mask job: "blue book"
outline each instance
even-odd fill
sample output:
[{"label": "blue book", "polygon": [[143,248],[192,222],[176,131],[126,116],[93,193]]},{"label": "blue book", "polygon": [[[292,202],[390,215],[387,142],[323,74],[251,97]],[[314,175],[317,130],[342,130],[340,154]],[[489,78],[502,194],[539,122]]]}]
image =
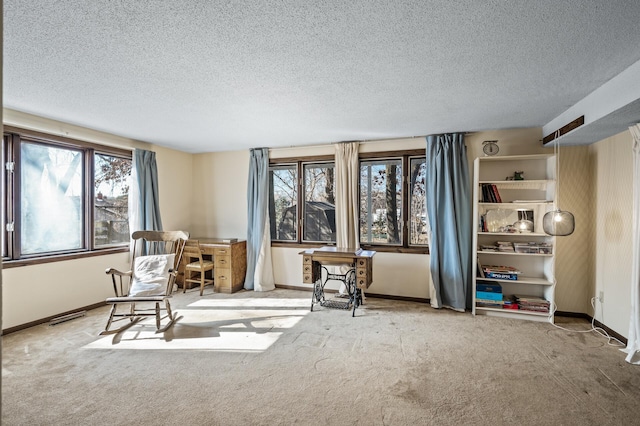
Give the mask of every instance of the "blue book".
[{"label": "blue book", "polygon": [[476,283],[476,291],[484,292],[501,293],[502,293],[502,288],[500,284],[496,283],[478,283],[480,282]]},{"label": "blue book", "polygon": [[476,299],[493,300],[502,301],[503,297],[503,295],[500,291],[500,293],[494,292],[476,291]]},{"label": "blue book", "polygon": [[485,271],[485,274],[486,278],[491,278],[509,280],[514,280],[514,281],[518,279],[518,274],[514,273],[507,273],[489,272]]}]

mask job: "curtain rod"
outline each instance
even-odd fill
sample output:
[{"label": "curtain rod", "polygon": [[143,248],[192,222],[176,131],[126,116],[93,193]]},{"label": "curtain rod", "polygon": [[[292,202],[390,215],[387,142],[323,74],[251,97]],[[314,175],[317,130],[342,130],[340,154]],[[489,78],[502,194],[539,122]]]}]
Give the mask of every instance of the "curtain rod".
[{"label": "curtain rod", "polygon": [[347,141],[343,141],[329,142],[320,144],[306,145],[294,145],[283,147],[279,147],[269,148],[269,151],[273,151],[291,149],[315,148],[318,147],[325,147],[342,143],[354,142],[365,143],[386,141],[390,141],[406,139],[412,139],[425,137],[427,136],[409,136],[405,137],[390,138],[380,139],[368,139]]},{"label": "curtain rod", "polygon": [[[283,147],[279,147],[267,148],[271,151],[294,149],[316,148],[329,146],[342,143],[355,142],[366,143],[388,141],[393,141],[407,139],[426,138],[427,135],[422,135],[418,136],[411,136],[391,138],[373,139],[368,139],[347,141],[327,142],[327,143],[307,145],[292,145]],[[461,132],[466,136],[476,133],[474,132]]]}]

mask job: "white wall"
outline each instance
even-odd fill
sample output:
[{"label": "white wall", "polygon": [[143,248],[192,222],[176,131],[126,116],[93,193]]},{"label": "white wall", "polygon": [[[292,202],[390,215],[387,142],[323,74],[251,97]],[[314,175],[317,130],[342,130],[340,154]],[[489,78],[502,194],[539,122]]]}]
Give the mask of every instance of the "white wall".
[{"label": "white wall", "polygon": [[249,162],[249,151],[231,151],[227,152],[200,154],[194,155],[193,168],[193,202],[191,212],[193,225],[192,230],[192,237],[230,237],[246,239],[247,233],[247,189]]},{"label": "white wall", "polygon": [[596,218],[595,235],[595,297],[602,291],[604,295],[604,303],[597,305],[595,318],[612,329],[624,336],[628,335],[630,312],[632,249],[632,200],[633,178],[632,137],[628,130],[592,145],[592,149],[595,156],[594,169]]},{"label": "white wall", "polygon": [[[75,309],[104,301],[106,297],[112,296],[112,285],[104,272],[109,266],[127,271],[129,262],[127,252],[110,255],[91,257],[65,261],[3,269],[2,327],[6,329]],[[140,148],[155,151],[159,173],[159,195],[164,229],[188,229],[192,224],[190,219],[192,155],[116,136],[5,109],[3,112],[5,124],[86,141],[113,146],[125,149]]]}]

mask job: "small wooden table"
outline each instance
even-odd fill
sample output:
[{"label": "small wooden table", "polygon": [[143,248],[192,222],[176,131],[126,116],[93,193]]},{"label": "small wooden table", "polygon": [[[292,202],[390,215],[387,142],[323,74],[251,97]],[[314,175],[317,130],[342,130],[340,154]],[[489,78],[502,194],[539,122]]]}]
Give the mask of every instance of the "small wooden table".
[{"label": "small wooden table", "polygon": [[[244,240],[198,237],[191,239],[198,240],[201,248],[204,255],[211,255],[214,263],[213,275],[214,283],[214,292],[229,293],[237,292],[243,288],[246,272],[246,240]],[[180,267],[179,272],[184,272],[184,266],[188,260],[183,258]],[[179,274],[178,284],[184,286],[183,275]]]},{"label": "small wooden table", "polygon": [[[355,316],[355,310],[363,302],[362,295],[362,290],[367,289],[373,281],[372,268],[373,256],[377,253],[374,251],[364,250],[360,248],[341,248],[330,246],[326,246],[318,249],[309,249],[299,253],[303,258],[303,283],[314,284],[311,305],[311,312],[315,304],[331,308],[346,309],[354,308],[351,316]],[[335,280],[342,281],[345,285],[349,295],[347,301],[326,300],[324,296],[324,288],[328,280]],[[350,269],[344,274],[330,274],[325,266],[346,266]],[[323,283],[321,269],[327,273]]]}]

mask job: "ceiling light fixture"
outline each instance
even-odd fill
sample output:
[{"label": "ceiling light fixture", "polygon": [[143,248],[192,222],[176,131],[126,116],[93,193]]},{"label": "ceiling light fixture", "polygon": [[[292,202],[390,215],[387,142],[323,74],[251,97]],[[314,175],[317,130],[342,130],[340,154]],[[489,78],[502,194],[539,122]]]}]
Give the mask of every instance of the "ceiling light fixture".
[{"label": "ceiling light fixture", "polygon": [[554,236],[567,236],[572,234],[575,229],[575,220],[574,215],[570,212],[561,210],[557,205],[560,193],[560,172],[559,168],[560,160],[560,151],[559,142],[560,130],[556,130],[554,137],[555,141],[554,150],[555,162],[556,184],[554,203],[554,210],[546,213],[543,217],[543,228],[545,233]]}]

